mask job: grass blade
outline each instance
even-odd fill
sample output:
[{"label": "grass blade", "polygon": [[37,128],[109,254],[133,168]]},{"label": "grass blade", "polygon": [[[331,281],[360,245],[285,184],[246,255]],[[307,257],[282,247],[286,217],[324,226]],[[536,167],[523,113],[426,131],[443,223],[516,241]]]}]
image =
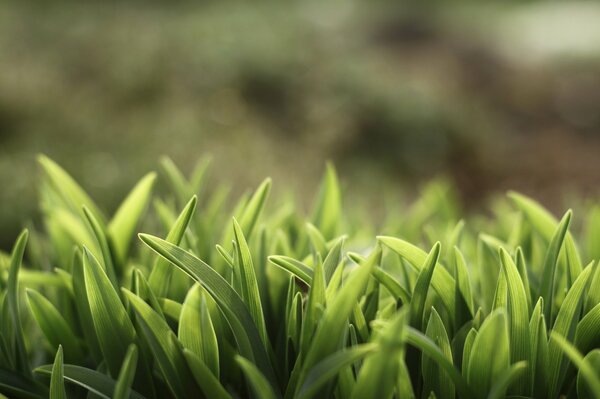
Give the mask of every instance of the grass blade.
[{"label": "grass blade", "polygon": [[52,367],[50,384],[49,399],[67,399],[64,383],[63,351],[62,346],[59,346],[55,358],[54,363]]},{"label": "grass blade", "polygon": [[128,349],[116,382],[113,397],[113,399],[125,399],[129,398],[131,391],[131,386],[132,386],[136,371],[138,359],[138,352],[136,344],[131,344]]}]

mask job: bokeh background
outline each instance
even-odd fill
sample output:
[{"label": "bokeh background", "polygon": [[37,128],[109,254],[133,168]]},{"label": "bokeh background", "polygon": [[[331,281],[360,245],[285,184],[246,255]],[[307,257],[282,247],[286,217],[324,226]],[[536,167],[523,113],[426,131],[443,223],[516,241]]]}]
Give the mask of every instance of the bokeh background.
[{"label": "bokeh background", "polygon": [[0,2],[0,248],[8,248],[25,220],[36,218],[37,153],[45,153],[65,167],[107,211],[113,210],[132,185],[146,172],[157,168],[160,155],[168,155],[184,170],[190,170],[199,157],[211,155],[215,179],[231,181],[235,192],[257,184],[266,175],[274,177],[275,191],[290,191],[299,198],[312,197],[327,159],[335,162],[349,198],[376,199],[395,189],[414,194],[422,183],[438,176],[452,181],[468,209],[481,205],[493,194],[511,188],[531,194],[550,207],[557,207],[566,195],[596,196],[600,169],[600,2],[448,2],[395,6],[387,2],[309,0],[300,2],[245,2],[229,1],[173,2]]}]

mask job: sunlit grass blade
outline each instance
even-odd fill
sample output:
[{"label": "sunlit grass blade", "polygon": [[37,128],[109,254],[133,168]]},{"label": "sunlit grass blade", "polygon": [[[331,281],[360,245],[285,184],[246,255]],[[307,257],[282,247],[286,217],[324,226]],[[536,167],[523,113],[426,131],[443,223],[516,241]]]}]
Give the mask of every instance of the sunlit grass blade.
[{"label": "sunlit grass blade", "polygon": [[270,178],[266,178],[256,190],[248,202],[239,220],[239,224],[244,235],[249,240],[260,216],[263,210],[271,188],[272,182]]},{"label": "sunlit grass blade", "polygon": [[312,216],[312,222],[322,233],[326,240],[329,240],[336,236],[340,218],[341,210],[341,192],[337,175],[335,169],[332,164],[327,164],[325,175],[323,177],[320,188],[314,208]]},{"label": "sunlit grass blade", "polygon": [[149,202],[153,186],[156,179],[156,174],[152,172],[143,177],[131,191],[120,206],[111,220],[107,228],[108,234],[110,238],[111,247],[113,248],[119,264],[123,264],[127,257],[131,241],[140,218],[147,205]]},{"label": "sunlit grass blade", "polygon": [[[167,295],[171,279],[171,276],[174,271],[168,260],[159,256],[156,260],[150,274],[148,281],[150,287],[157,297],[164,297]],[[180,243],[184,236],[186,230],[192,219],[197,203],[197,197],[193,196],[184,207],[182,211],[177,218],[166,237],[166,241],[176,245]]]},{"label": "sunlit grass blade", "polygon": [[234,218],[233,223],[234,236],[236,244],[235,248],[237,252],[237,260],[241,278],[242,298],[245,302],[259,331],[261,338],[266,345],[267,341],[267,334],[261,299],[252,256],[241,227]]},{"label": "sunlit grass blade", "polygon": [[275,381],[275,374],[268,358],[267,351],[260,337],[260,333],[243,301],[225,279],[204,262],[178,247],[159,238],[144,234],[140,234],[140,239],[153,250],[189,275],[195,280],[203,285],[219,305],[230,324],[236,339],[241,355],[256,362],[261,370],[271,381]]},{"label": "sunlit grass blade", "polygon": [[88,224],[93,233],[101,252],[103,262],[99,263],[103,268],[107,275],[115,290],[119,290],[119,284],[116,271],[113,260],[113,256],[111,252],[105,230],[87,207],[83,207],[83,213]]},{"label": "sunlit grass blade", "polygon": [[63,351],[62,346],[59,345],[52,368],[51,375],[50,384],[49,399],[66,399],[67,397],[64,384],[64,376],[63,355]]},{"label": "sunlit grass blade", "polygon": [[308,285],[312,285],[312,277],[313,271],[310,267],[299,261],[290,257],[277,255],[269,256],[268,260],[273,264],[291,273],[298,278]]},{"label": "sunlit grass blade", "polygon": [[[499,252],[503,274],[504,274],[507,284],[507,303],[508,321],[510,348],[510,357],[511,363],[516,363],[520,361],[524,361],[529,365],[531,356],[530,347],[529,316],[527,297],[524,286],[516,266],[508,252],[501,248]],[[522,373],[515,382],[514,393],[526,396],[529,392],[529,379],[527,373]]]},{"label": "sunlit grass blade", "polygon": [[[583,294],[588,282],[590,274],[593,269],[592,265],[588,265],[582,272],[572,286],[566,296],[560,308],[553,326],[552,331],[552,335],[559,335],[570,341],[575,338],[576,328],[583,301]],[[568,361],[564,357],[563,352],[558,342],[555,340],[549,342],[548,363],[547,368],[549,373],[548,390],[550,397],[556,397],[560,392],[568,365]]]},{"label": "sunlit grass blade", "polygon": [[422,326],[424,314],[425,304],[432,277],[440,255],[441,245],[438,241],[433,247],[424,262],[416,282],[412,295],[410,304],[409,323],[412,327],[422,330]]},{"label": "sunlit grass blade", "polygon": [[113,287],[102,267],[88,250],[84,248],[83,267],[83,272],[87,297],[92,320],[103,356],[111,376],[117,376],[119,372],[128,346],[135,341],[136,334],[132,323],[123,305],[119,296]]},{"label": "sunlit grass blade", "polygon": [[[377,236],[378,241],[385,245],[405,259],[406,259],[417,273],[423,265],[428,255],[421,249],[403,240],[397,238],[384,236]],[[431,279],[431,285],[440,297],[448,311],[453,313],[455,308],[455,283],[454,279],[447,271],[444,267],[436,267],[433,275]]]},{"label": "sunlit grass blade", "polygon": [[184,302],[179,319],[178,336],[184,347],[194,353],[211,371],[218,379],[219,375],[219,355],[217,338],[208,308],[202,287],[197,283],[188,293]]}]

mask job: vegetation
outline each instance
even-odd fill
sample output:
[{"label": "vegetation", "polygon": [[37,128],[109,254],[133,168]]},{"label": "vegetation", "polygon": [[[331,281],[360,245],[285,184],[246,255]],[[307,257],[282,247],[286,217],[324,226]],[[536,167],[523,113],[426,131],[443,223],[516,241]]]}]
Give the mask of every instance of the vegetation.
[{"label": "vegetation", "polygon": [[[497,202],[490,214],[457,219],[459,212],[443,184],[433,183],[412,206],[390,214],[382,227],[341,207],[341,191],[334,169],[328,166],[311,213],[307,218],[290,200],[266,206],[272,182],[269,178],[230,207],[225,189],[204,190],[208,165],[203,161],[187,179],[168,158],[160,165],[171,190],[166,198],[153,198],[154,172],[142,178],[112,217],[108,217],[64,170],[48,158],[40,157],[44,177],[39,187],[45,232],[24,231],[17,239],[11,254],[1,255],[0,391],[8,397],[37,398],[87,397],[124,398],[208,397],[304,398],[321,397],[354,398],[414,398],[591,397],[600,398],[600,270],[592,260],[600,258],[600,208],[591,206],[580,224],[569,210],[559,222],[535,201],[514,192]],[[374,229],[386,234],[374,237]]]}]

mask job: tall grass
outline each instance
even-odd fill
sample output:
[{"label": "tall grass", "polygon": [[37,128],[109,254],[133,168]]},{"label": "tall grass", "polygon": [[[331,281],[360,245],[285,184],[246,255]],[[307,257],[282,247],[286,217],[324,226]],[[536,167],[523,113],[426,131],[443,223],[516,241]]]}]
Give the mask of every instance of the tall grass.
[{"label": "tall grass", "polygon": [[163,160],[161,177],[169,184],[170,194],[163,198],[152,195],[157,175],[151,172],[135,186],[114,215],[106,215],[65,171],[48,158],[40,157],[43,174],[40,190],[44,232],[24,231],[16,241],[12,253],[0,255],[0,390],[6,397],[205,398],[405,398],[600,397],[600,272],[594,261],[600,254],[600,224],[598,207],[592,206],[582,217],[581,247],[571,232],[573,213],[568,210],[560,221],[530,198],[512,192],[492,208],[493,217],[478,215],[457,219],[458,209],[444,185],[434,184],[411,206],[391,215],[379,229],[387,234],[368,239],[375,227],[342,208],[342,196],[335,170],[329,165],[309,216],[288,201],[267,205],[271,186],[269,178],[230,207],[226,189],[205,190],[208,165],[203,162],[186,178],[169,159]]}]

